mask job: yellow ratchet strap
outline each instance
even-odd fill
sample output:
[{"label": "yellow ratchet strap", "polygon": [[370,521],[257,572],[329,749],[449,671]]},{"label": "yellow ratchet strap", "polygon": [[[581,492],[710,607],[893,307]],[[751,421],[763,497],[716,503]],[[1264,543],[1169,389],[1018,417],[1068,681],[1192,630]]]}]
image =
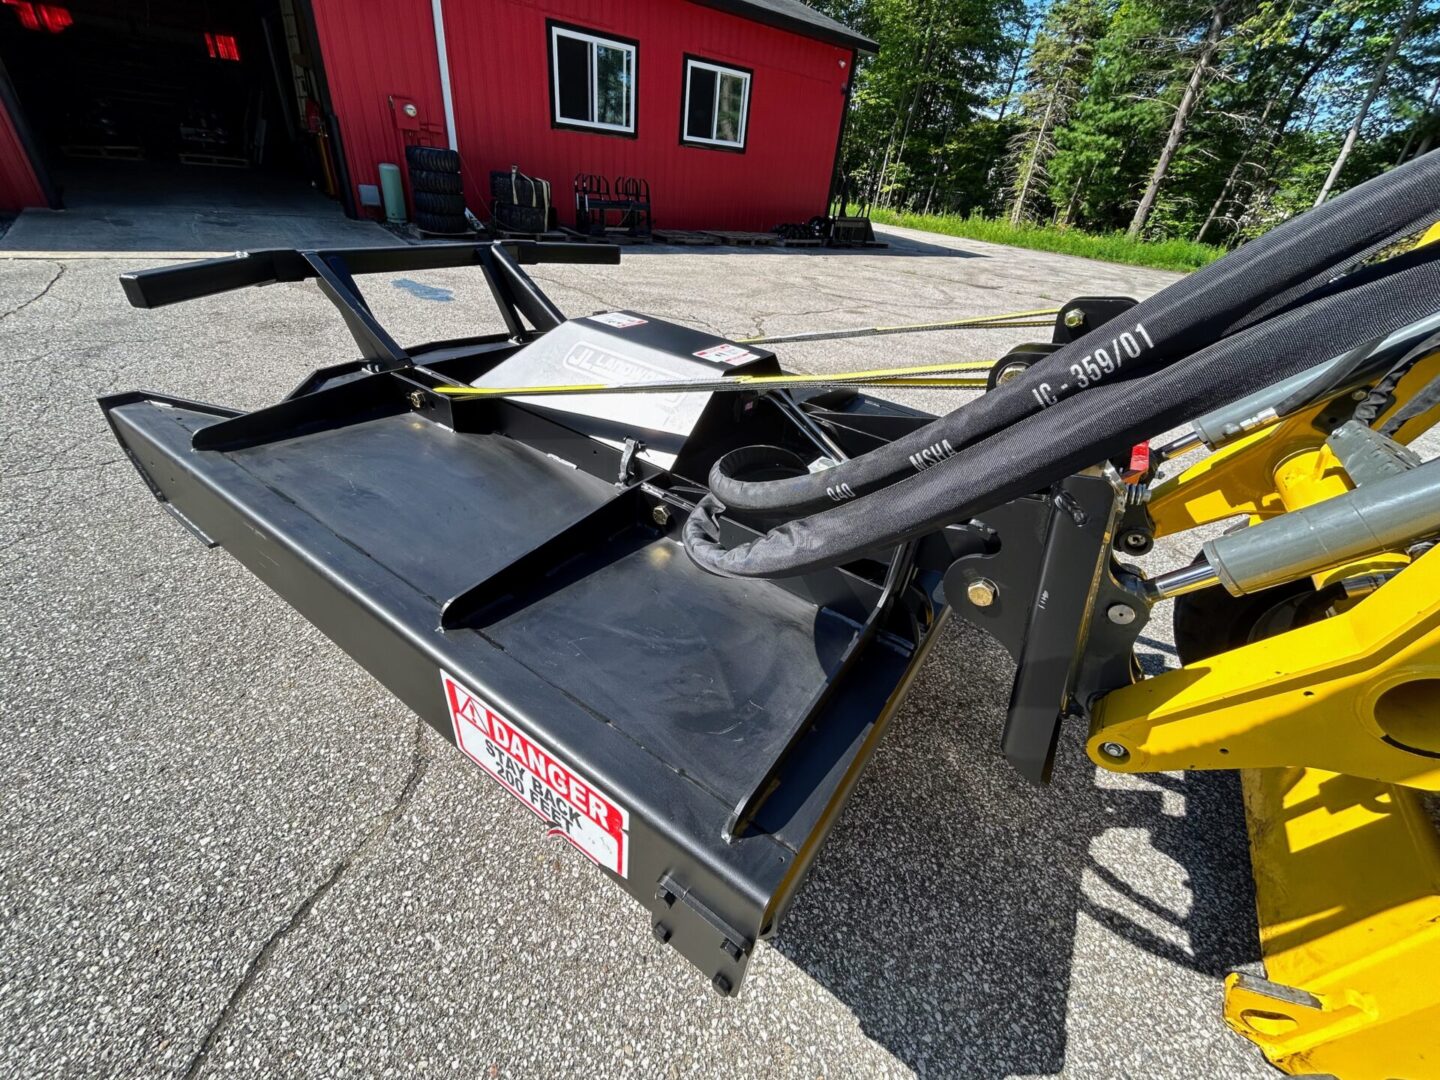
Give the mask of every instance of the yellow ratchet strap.
[{"label": "yellow ratchet strap", "polygon": [[505,387],[435,386],[435,392],[455,397],[481,398],[530,397],[582,394],[646,394],[757,391],[820,387],[863,386],[902,389],[974,389],[986,386],[986,374],[996,361],[985,360],[877,369],[834,374],[732,375],[703,380],[674,380],[650,383],[618,384],[598,383]]},{"label": "yellow ratchet strap", "polygon": [[964,328],[989,329],[1020,327],[1048,327],[1053,325],[1053,317],[1060,312],[1059,307],[1017,312],[969,317],[960,319],[891,326],[878,326],[845,330],[828,330],[735,339],[740,344],[769,344],[832,340],[846,338]]}]

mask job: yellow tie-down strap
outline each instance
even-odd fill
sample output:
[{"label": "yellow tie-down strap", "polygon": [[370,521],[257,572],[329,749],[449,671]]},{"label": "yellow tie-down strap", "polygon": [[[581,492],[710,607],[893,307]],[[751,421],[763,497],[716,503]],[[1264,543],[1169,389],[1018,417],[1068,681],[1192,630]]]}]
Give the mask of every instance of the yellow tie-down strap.
[{"label": "yellow tie-down strap", "polygon": [[455,397],[482,398],[529,397],[584,394],[700,393],[779,390],[802,388],[860,386],[900,389],[973,389],[986,387],[988,373],[996,361],[981,360],[824,374],[747,375],[737,374],[702,380],[671,380],[648,383],[620,384],[593,383],[503,387],[435,386],[435,392]]},{"label": "yellow tie-down strap", "polygon": [[957,319],[908,324],[845,329],[813,331],[733,339],[742,344],[768,344],[799,343],[955,329],[997,329],[1031,327],[1049,327],[1054,325],[1053,317],[1061,311],[1059,307],[968,317]]}]

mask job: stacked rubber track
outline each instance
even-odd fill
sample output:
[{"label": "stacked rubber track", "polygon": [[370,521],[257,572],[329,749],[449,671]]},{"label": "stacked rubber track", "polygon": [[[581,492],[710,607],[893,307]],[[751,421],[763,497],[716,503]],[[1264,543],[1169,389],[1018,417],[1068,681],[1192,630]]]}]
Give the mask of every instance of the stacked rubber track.
[{"label": "stacked rubber track", "polygon": [[442,148],[410,146],[406,150],[406,160],[414,206],[416,227],[426,232],[444,234],[459,234],[468,232],[470,227],[465,216],[466,207],[460,171],[460,160],[457,151]]},{"label": "stacked rubber track", "polygon": [[[718,574],[755,577],[788,576],[874,554],[1055,482],[1212,410],[1415,322],[1440,308],[1440,245],[1429,245],[1374,263],[1370,256],[1440,218],[1440,155],[1432,153],[1380,176],[1252,241],[1033,364],[1023,375],[882,448],[813,474],[766,481],[745,481],[727,472],[724,458],[711,470],[710,493],[685,522],[685,547],[696,564]],[[719,543],[719,516],[728,510],[788,521],[749,542],[727,550]]]}]

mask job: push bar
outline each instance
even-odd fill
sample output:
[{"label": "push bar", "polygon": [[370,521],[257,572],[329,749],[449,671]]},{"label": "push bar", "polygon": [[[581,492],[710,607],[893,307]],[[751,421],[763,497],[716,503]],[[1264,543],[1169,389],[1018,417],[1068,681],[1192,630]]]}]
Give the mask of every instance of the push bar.
[{"label": "push bar", "polygon": [[313,279],[340,313],[369,371],[378,372],[413,366],[410,356],[378,322],[355,281],[357,275],[477,266],[484,274],[510,335],[518,339],[528,332],[522,317],[540,334],[557,326],[566,319],[520,268],[520,264],[559,263],[618,264],[620,253],[617,245],[506,240],[479,243],[439,244],[317,250],[271,249],[122,274],[120,280],[128,301],[137,308],[153,308],[248,287]]},{"label": "push bar", "polygon": [[555,263],[614,265],[620,263],[619,245],[506,240],[480,243],[455,243],[315,250],[265,249],[171,266],[123,273],[120,280],[128,301],[137,308],[152,308],[247,287],[308,280],[322,276],[317,262],[356,275],[453,268],[475,265],[486,254],[500,248],[520,265]]}]

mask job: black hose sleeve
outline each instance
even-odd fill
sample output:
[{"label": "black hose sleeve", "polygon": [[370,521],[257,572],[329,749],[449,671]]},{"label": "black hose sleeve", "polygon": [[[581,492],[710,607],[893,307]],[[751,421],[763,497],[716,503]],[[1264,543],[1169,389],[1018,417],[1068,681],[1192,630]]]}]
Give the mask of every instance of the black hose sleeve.
[{"label": "black hose sleeve", "polygon": [[1392,438],[1406,423],[1440,405],[1440,375],[1437,375],[1401,409],[1396,412],[1381,428],[1381,433]]},{"label": "black hose sleeve", "polygon": [[[1370,389],[1367,395],[1354,410],[1353,419],[1373,427],[1377,418],[1393,404],[1395,391],[1399,384],[1415,365],[1425,357],[1433,353],[1440,342],[1440,333],[1430,335],[1407,349],[1399,358]],[[1401,348],[1406,348],[1410,343],[1402,343]]]},{"label": "black hose sleeve", "polygon": [[1287,296],[1286,308],[1297,305],[1297,288],[1342,288],[1343,281],[1330,283],[1334,265],[1347,263],[1398,235],[1408,235],[1416,221],[1440,214],[1440,155],[1426,155],[1357,187],[1326,204],[1297,217],[1174,284],[1031,366],[1025,373],[955,411],[880,448],[819,473],[762,483],[745,483],[714,469],[709,481],[717,497],[732,509],[803,514],[864,497],[929,469],[996,432],[1116,378],[1161,368],[1215,341],[1266,301]]},{"label": "black hose sleeve", "polygon": [[1134,443],[1308,368],[1340,351],[1396,331],[1434,312],[1440,291],[1440,260],[1431,258],[1385,274],[1384,263],[1311,304],[1290,310],[1220,341],[1161,370],[1100,383],[1085,394],[1023,418],[936,465],[864,498],[779,526],[763,536],[727,551],[719,545],[716,517],[724,505],[715,499],[688,520],[683,535],[692,560],[705,569],[728,576],[781,577],[846,562],[974,515],[1007,500],[1045,488],[1070,473],[1128,449]]},{"label": "black hose sleeve", "polygon": [[[1276,416],[1287,416],[1355,384],[1358,379],[1363,379],[1394,365],[1399,367],[1414,359],[1415,347],[1411,341],[1401,340],[1382,345],[1387,334],[1352,349],[1336,364],[1293,392],[1273,407]],[[1333,292],[1352,287],[1361,282],[1403,271],[1407,266],[1434,260],[1437,255],[1426,246],[1404,254],[1382,264],[1375,264],[1324,285],[1310,297],[1311,302]]]},{"label": "black hose sleeve", "polygon": [[763,444],[744,446],[722,455],[715,464],[714,468],[723,468],[728,475],[737,476],[746,475],[753,479],[770,474],[782,474],[787,477],[792,475],[808,473],[808,464],[800,455],[786,448]]}]

